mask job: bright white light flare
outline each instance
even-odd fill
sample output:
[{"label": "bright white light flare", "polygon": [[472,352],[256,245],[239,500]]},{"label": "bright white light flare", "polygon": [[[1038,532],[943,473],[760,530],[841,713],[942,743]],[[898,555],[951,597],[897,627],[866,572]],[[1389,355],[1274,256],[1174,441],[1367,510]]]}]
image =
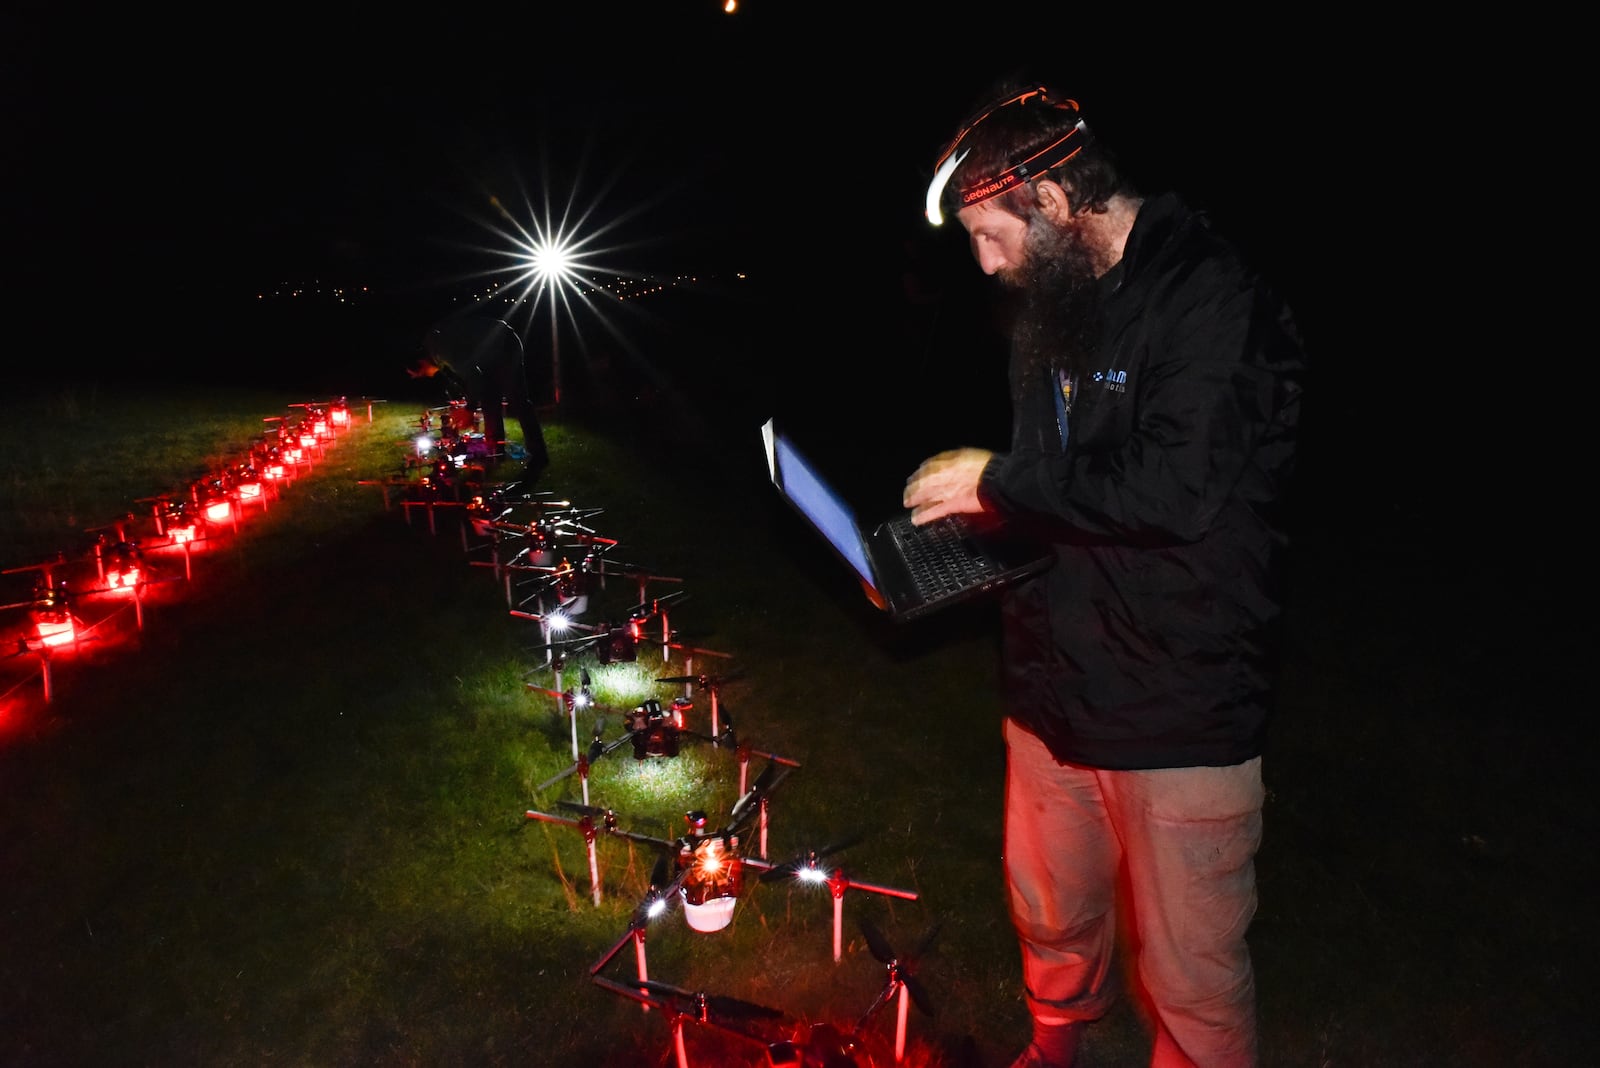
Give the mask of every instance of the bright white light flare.
[{"label": "bright white light flare", "polygon": [[954,171],[966,157],[968,151],[963,151],[958,155],[952,155],[939,167],[928,188],[926,202],[926,215],[930,223],[935,226],[941,225],[944,221],[940,207],[942,194]]}]

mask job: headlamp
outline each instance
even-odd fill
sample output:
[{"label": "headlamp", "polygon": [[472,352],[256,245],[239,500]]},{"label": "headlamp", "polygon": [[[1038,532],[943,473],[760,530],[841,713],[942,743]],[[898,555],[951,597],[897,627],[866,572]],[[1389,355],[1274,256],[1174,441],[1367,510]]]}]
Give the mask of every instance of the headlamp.
[{"label": "headlamp", "polygon": [[[1084,121],[1079,117],[1063,135],[1041,148],[1029,152],[1025,158],[1010,162],[993,175],[981,175],[962,184],[949,198],[955,211],[982,202],[1034,179],[1075,156],[1088,140],[1088,130]],[[985,109],[967,123],[940,155],[926,197],[926,215],[931,225],[942,225],[948,185],[954,173],[970,152],[970,147],[957,153],[965,138],[990,116],[1009,106],[1026,106],[1031,100],[1036,105],[1079,114],[1078,103],[1069,99],[1054,101],[1045,87],[1036,86],[1011,96]]]}]

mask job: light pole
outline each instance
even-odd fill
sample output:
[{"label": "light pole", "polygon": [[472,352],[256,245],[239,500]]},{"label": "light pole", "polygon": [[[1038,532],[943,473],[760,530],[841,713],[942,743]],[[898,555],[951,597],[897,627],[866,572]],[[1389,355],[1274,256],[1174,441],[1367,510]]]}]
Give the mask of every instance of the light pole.
[{"label": "light pole", "polygon": [[561,401],[561,368],[559,348],[559,331],[553,289],[550,304],[551,336],[551,358],[553,403],[555,407],[559,408]]},{"label": "light pole", "polygon": [[561,371],[559,347],[559,323],[557,299],[563,284],[569,284],[576,275],[572,249],[557,237],[536,241],[526,253],[527,269],[545,285],[545,295],[549,298],[551,325],[551,363],[553,396],[554,404],[559,407],[561,400]]},{"label": "light pole", "polygon": [[[550,359],[553,401],[558,408],[561,402],[562,376],[560,356],[560,314],[571,314],[571,302],[574,297],[593,307],[580,284],[580,271],[594,271],[596,266],[585,260],[584,249],[592,243],[593,237],[581,238],[564,222],[557,224],[551,220],[547,203],[544,220],[534,218],[527,227],[517,222],[496,197],[490,196],[490,203],[515,232],[502,234],[512,246],[508,252],[516,282],[523,286],[519,300],[533,295],[541,287],[543,292],[538,299],[549,298],[551,340]],[[529,316],[529,327],[537,312],[537,300]]]}]

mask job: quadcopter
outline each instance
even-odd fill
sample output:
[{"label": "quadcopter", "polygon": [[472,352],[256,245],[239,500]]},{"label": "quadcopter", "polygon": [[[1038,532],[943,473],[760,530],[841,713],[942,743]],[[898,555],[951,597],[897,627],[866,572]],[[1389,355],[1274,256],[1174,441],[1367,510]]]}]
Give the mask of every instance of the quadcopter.
[{"label": "quadcopter", "polygon": [[333,440],[333,432],[324,413],[302,404],[292,404],[288,407],[303,409],[290,416],[265,416],[264,421],[275,425],[268,430],[268,435],[275,435],[279,443],[296,450],[296,463],[304,463],[321,456],[324,446]]},{"label": "quadcopter", "polygon": [[[144,547],[138,539],[128,535],[126,525],[134,517],[130,515],[107,526],[88,528],[88,532],[97,535],[92,550],[99,587],[77,591],[86,594],[132,591],[138,606],[140,592],[149,585],[170,581],[153,562],[148,559]],[[192,577],[186,568],[185,578]],[[142,628],[142,609],[139,622]]]},{"label": "quadcopter", "polygon": [[[675,634],[668,625],[668,612],[671,605],[688,595],[680,590],[659,598],[652,598],[623,610],[618,617],[593,624],[580,623],[577,618],[588,610],[587,586],[580,571],[564,558],[554,569],[548,569],[549,593],[554,595],[556,604],[551,611],[530,612],[520,608],[511,609],[510,615],[539,622],[544,641],[529,651],[544,651],[547,664],[556,651],[571,652],[592,648],[602,664],[637,661],[639,644],[645,641],[644,628],[657,617],[662,620],[661,645],[663,658],[669,657],[671,648],[682,648],[672,642]],[[569,631],[582,632],[572,637],[557,637]],[[705,650],[694,650],[712,655],[727,655]]]},{"label": "quadcopter", "polygon": [[[686,923],[696,931],[718,930],[727,925],[744,886],[744,869],[755,870],[760,883],[772,884],[790,880],[829,888],[833,902],[833,955],[836,962],[843,957],[843,903],[846,890],[856,889],[907,900],[917,900],[916,892],[850,878],[841,866],[827,866],[821,862],[861,841],[857,834],[830,845],[802,851],[779,864],[767,860],[771,795],[799,764],[769,754],[769,762],[732,808],[728,821],[720,830],[708,832],[706,814],[698,809],[685,814],[690,831],[673,842],[621,829],[614,811],[571,802],[558,802],[558,807],[580,812],[581,819],[568,819],[529,808],[524,817],[577,827],[585,833],[594,901],[599,904],[601,883],[595,839],[604,833],[647,844],[692,873],[674,887],[685,906]],[[667,904],[659,888],[668,885],[666,861],[659,861],[651,882],[653,888],[646,912],[657,913]],[[588,758],[596,759],[621,747],[630,736],[605,743],[598,732],[589,754],[576,765],[586,771]],[[541,785],[541,790],[568,776],[571,768]],[[753,831],[759,846],[754,856],[748,854]],[[642,931],[631,928],[621,941],[642,936]]]},{"label": "quadcopter", "polygon": [[[535,788],[535,793],[541,793],[574,774],[579,776],[584,797],[587,804],[589,771],[596,762],[626,746],[630,747],[634,761],[676,757],[685,741],[708,741],[721,752],[736,754],[740,769],[739,789],[744,791],[748,778],[748,764],[753,755],[775,764],[798,769],[799,762],[737,742],[730,722],[721,733],[713,735],[693,730],[687,725],[688,715],[694,708],[694,702],[687,696],[675,697],[666,707],[652,697],[627,712],[609,708],[593,700],[588,670],[582,670],[580,690],[563,692],[528,683],[527,689],[556,697],[561,702],[572,726],[573,763]],[[578,709],[591,709],[619,716],[623,721],[624,733],[613,739],[605,739],[607,721],[603,715],[596,718],[590,743],[585,751],[579,752],[576,726]]]},{"label": "quadcopter", "polygon": [[[745,834],[758,819],[765,824],[770,795],[798,765],[770,761],[749,789],[735,803],[723,827],[708,831],[709,817],[699,808],[685,813],[688,832],[671,840],[622,829],[615,812],[569,801],[558,802],[558,807],[580,813],[579,818],[567,818],[532,809],[525,810],[525,819],[575,826],[584,833],[589,862],[592,896],[599,905],[601,888],[596,841],[601,833],[652,846],[660,853],[651,877],[651,891],[642,913],[646,919],[662,911],[673,893],[681,899],[690,928],[701,931],[719,930],[729,922],[738,896],[743,888],[744,848]],[[653,725],[660,722],[648,713],[644,717]],[[609,749],[619,748],[623,739],[609,744]]]},{"label": "quadcopter", "polygon": [[[306,419],[311,422],[314,434],[331,440],[341,431],[350,428],[352,421],[350,406],[346,397],[341,396],[330,400],[289,404],[289,407],[305,409]],[[369,423],[371,418],[371,408],[372,400],[368,400]]]},{"label": "quadcopter", "polygon": [[[409,450],[403,465],[408,467],[425,465],[442,457],[449,460],[452,467],[466,468],[471,465],[481,472],[483,461],[489,459],[493,452],[492,444],[482,433],[476,412],[462,400],[451,400],[446,405],[423,410],[408,442]],[[434,417],[437,412],[437,428]],[[468,461],[480,461],[472,465]]]},{"label": "quadcopter", "polygon": [[202,519],[199,507],[189,498],[166,494],[153,497],[139,498],[136,503],[151,503],[157,539],[156,543],[144,547],[148,550],[182,549],[185,556],[186,577],[192,577],[192,567],[189,555],[196,543],[206,538],[209,525]]},{"label": "quadcopter", "polygon": [[[602,536],[579,521],[601,510],[579,511],[568,506],[564,513],[542,516],[530,523],[516,523],[504,518],[492,519],[487,525],[499,540],[516,538],[526,543],[504,563],[497,566],[505,575],[508,607],[520,608],[534,602],[544,614],[549,594],[555,593],[556,606],[571,618],[586,612],[589,593],[604,586],[603,554],[620,544],[617,540]],[[521,587],[533,586],[534,592],[518,601],[514,592],[513,574],[525,574],[533,577],[520,583]],[[571,559],[576,555],[582,564],[574,565]]]},{"label": "quadcopter", "polygon": [[528,535],[546,536],[545,524],[518,524],[510,517],[520,507],[532,507],[542,509],[571,509],[571,501],[554,499],[548,489],[521,493],[519,482],[484,485],[464,503],[467,522],[462,528],[463,549],[470,552],[471,548],[467,543],[467,531],[498,544],[499,540]]},{"label": "quadcopter", "polygon": [[[692,670],[695,656],[730,658],[733,654],[682,643],[679,632],[670,627],[667,615],[670,606],[688,594],[680,590],[660,598],[653,598],[624,610],[620,618],[614,617],[591,624],[579,622],[573,616],[588,609],[587,595],[580,592],[582,586],[574,585],[564,589],[573,591],[572,607],[560,599],[552,612],[531,612],[518,608],[510,609],[510,615],[538,622],[541,628],[542,643],[531,647],[529,651],[543,653],[547,666],[558,656],[581,651],[593,651],[601,664],[637,662],[640,644],[653,644],[655,639],[646,639],[645,626],[658,617],[662,620],[660,648],[663,661],[670,660],[673,651],[681,652],[687,673]],[[581,631],[573,637],[558,637],[569,631]],[[577,573],[559,569],[557,576]],[[564,588],[557,585],[554,589],[559,598]]]},{"label": "quadcopter", "polygon": [[283,469],[276,477],[291,477],[302,465],[309,463],[315,451],[314,434],[308,444],[297,424],[280,416],[264,417],[264,422],[270,424],[263,432],[261,438],[253,447],[259,455],[270,458],[270,466]]},{"label": "quadcopter", "polygon": [[18,637],[16,652],[21,653],[35,649],[48,650],[78,642],[84,625],[72,608],[72,594],[66,582],[54,579],[54,570],[66,562],[59,554],[55,559],[39,564],[5,570],[4,574],[38,571],[30,599],[0,606],[0,610],[28,608],[33,635]]},{"label": "quadcopter", "polygon": [[[917,971],[939,930],[935,924],[910,954],[900,955],[878,929],[863,917],[858,923],[871,955],[886,968],[884,986],[849,1031],[827,1022],[789,1024],[785,1011],[736,998],[692,990],[649,978],[642,954],[643,937],[639,932],[648,908],[637,909],[628,933],[590,970],[593,984],[663,1013],[670,1021],[677,1068],[689,1068],[688,1050],[684,1038],[685,1024],[694,1023],[759,1047],[763,1053],[761,1064],[773,1068],[858,1068],[875,1060],[862,1061],[867,1028],[882,1009],[893,1002],[898,1007],[892,1057],[897,1064],[904,1059],[909,1006],[914,1005],[926,1016],[938,1015]],[[640,949],[639,975],[627,984],[599,973],[631,938]],[[647,895],[646,905],[656,898]],[[767,1028],[778,1027],[776,1035]]]},{"label": "quadcopter", "polygon": [[128,539],[120,533],[114,542],[102,535],[94,545],[94,560],[98,573],[98,586],[72,587],[56,575],[57,569],[67,566],[68,560],[61,554],[44,563],[6,570],[5,574],[38,571],[30,599],[0,606],[0,610],[28,608],[30,631],[17,638],[15,652],[47,651],[79,643],[90,629],[74,609],[76,598],[108,593],[132,595],[139,626],[143,626],[142,590],[151,583],[166,580],[155,577],[137,544]]}]

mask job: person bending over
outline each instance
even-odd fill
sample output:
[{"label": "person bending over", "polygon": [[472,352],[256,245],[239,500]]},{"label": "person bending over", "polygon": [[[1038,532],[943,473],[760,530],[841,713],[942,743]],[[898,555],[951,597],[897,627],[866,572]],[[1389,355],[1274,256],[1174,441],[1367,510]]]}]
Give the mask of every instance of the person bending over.
[{"label": "person bending over", "polygon": [[411,377],[437,378],[452,397],[465,400],[469,408],[483,410],[485,435],[493,457],[505,456],[507,443],[505,419],[507,412],[516,419],[523,433],[526,477],[536,479],[548,466],[549,456],[538,414],[530,397],[522,341],[505,321],[474,317],[448,320],[431,328],[424,338],[423,353],[407,372]]}]

